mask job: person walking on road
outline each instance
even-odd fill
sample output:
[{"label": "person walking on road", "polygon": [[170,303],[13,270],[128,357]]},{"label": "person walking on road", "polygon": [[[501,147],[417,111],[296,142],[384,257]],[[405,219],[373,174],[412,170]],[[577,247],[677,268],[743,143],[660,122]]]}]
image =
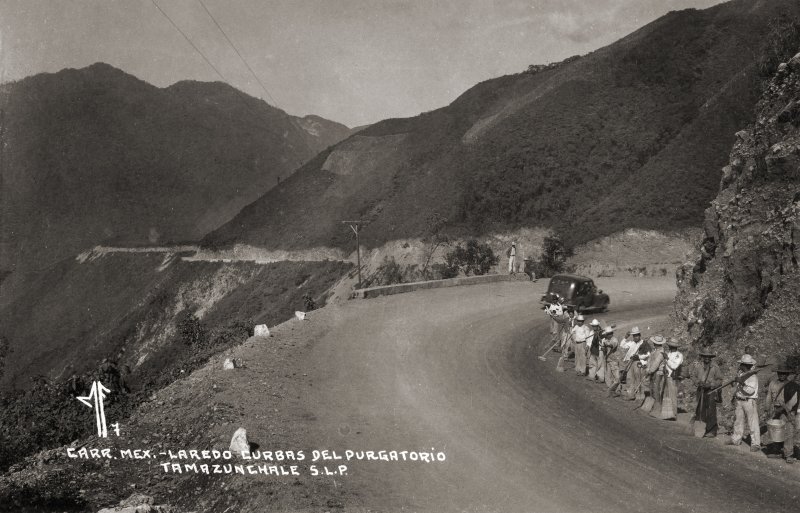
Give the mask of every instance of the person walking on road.
[{"label": "person walking on road", "polygon": [[516,243],[517,242],[513,241],[510,248],[507,250],[508,264],[508,270],[509,274],[514,274],[514,266],[516,258]]},{"label": "person walking on road", "polygon": [[604,379],[603,370],[600,366],[601,356],[601,342],[602,338],[600,322],[596,319],[593,319],[590,325],[592,330],[592,332],[587,340],[588,354],[588,374],[587,379],[594,381],[598,380],[602,381]]},{"label": "person walking on road", "polygon": [[571,333],[573,341],[575,354],[575,373],[580,376],[585,376],[587,371],[587,354],[588,348],[586,342],[593,332],[589,327],[584,324],[585,319],[583,315],[579,314],[576,318],[575,323],[576,325],[572,328]]},{"label": "person walking on road", "polygon": [[735,383],[736,389],[734,398],[735,408],[734,432],[728,444],[737,446],[741,444],[744,434],[745,424],[749,427],[751,439],[750,450],[754,452],[761,452],[761,444],[759,420],[757,403],[759,382],[757,375],[753,374],[745,378],[743,374],[748,373],[756,363],[755,359],[749,354],[744,354],[738,362],[740,366]]},{"label": "person walking on road", "polygon": [[777,379],[771,382],[768,388],[766,404],[766,412],[770,419],[784,421],[783,457],[787,463],[794,463],[795,441],[797,434],[800,429],[800,415],[798,415],[798,404],[800,400],[800,385],[793,379],[789,381],[789,376],[794,372],[790,369],[785,367],[777,369]]},{"label": "person walking on road", "polygon": [[705,430],[704,437],[713,438],[717,436],[718,427],[717,414],[717,403],[721,402],[721,390],[709,395],[710,391],[722,385],[723,375],[718,365],[712,361],[717,355],[707,351],[701,351],[699,355],[700,359],[692,368],[690,376],[697,389],[696,393],[697,403],[694,420],[705,423]]}]

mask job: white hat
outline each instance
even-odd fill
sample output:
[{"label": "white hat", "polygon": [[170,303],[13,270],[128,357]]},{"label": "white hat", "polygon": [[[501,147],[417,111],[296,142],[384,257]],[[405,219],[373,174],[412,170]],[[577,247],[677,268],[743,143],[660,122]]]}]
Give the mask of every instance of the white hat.
[{"label": "white hat", "polygon": [[633,327],[630,332],[631,335],[641,335],[641,331],[640,331],[639,327]]},{"label": "white hat", "polygon": [[596,319],[593,319],[591,322],[591,326],[600,326],[600,322]]},{"label": "white hat", "polygon": [[581,314],[580,314],[576,317],[576,321],[584,321],[585,319],[583,315]]},{"label": "white hat", "polygon": [[664,344],[665,340],[663,336],[659,335],[655,335],[649,339],[654,345],[660,346]]},{"label": "white hat", "polygon": [[614,328],[611,326],[607,326],[603,331],[602,333],[605,335],[606,334],[610,334],[614,333]]},{"label": "white hat", "polygon": [[737,363],[751,365],[755,365],[756,363],[755,359],[750,355],[745,353]]}]

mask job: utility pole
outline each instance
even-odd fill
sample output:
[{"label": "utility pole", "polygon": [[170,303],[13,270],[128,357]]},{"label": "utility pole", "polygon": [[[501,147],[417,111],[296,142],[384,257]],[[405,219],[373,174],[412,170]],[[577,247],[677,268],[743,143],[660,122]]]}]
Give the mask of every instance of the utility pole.
[{"label": "utility pole", "polygon": [[361,221],[341,221],[341,223],[349,225],[351,229],[354,233],[356,237],[357,249],[357,260],[358,282],[358,287],[361,288],[362,282],[361,273],[360,252],[359,229],[363,222]]}]

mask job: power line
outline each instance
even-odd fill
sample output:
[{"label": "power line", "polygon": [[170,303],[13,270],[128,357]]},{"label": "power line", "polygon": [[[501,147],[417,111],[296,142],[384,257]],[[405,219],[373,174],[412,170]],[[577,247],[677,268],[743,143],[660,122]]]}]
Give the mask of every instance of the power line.
[{"label": "power line", "polygon": [[[249,107],[246,96],[234,86],[224,76],[214,65],[208,58],[178,26],[156,2],[155,0],[150,0],[158,10],[170,23],[217,74],[224,82],[229,84],[246,107]],[[240,53],[227,35],[202,2],[203,1],[199,1],[209,16],[239,57],[261,86],[270,99],[276,103],[266,88]],[[286,113],[290,124],[302,135],[304,131],[298,124],[294,117]],[[258,122],[266,122],[266,120],[259,119],[254,112],[248,110]],[[310,148],[304,137],[300,139]],[[268,125],[270,129],[274,127]]]},{"label": "power line", "polygon": [[254,71],[229,37],[206,6],[202,0],[198,0],[198,1],[215,25],[225,38],[231,47],[246,67],[265,93],[274,106],[276,102],[263,83]]},{"label": "power line", "polygon": [[[242,62],[252,75],[271,101],[274,107],[278,108],[277,103],[269,92],[266,87],[243,56],[231,39],[222,28],[209,10],[205,5],[202,0],[197,0],[200,4]],[[305,141],[305,135],[306,133],[295,118],[286,112],[286,114],[290,123],[300,135],[301,140]],[[311,146],[306,143],[310,151]]]},{"label": "power line", "polygon": [[150,0],[153,4],[159,11],[172,25],[186,40],[193,48],[205,61],[217,74],[224,82],[228,82],[222,74],[197,46],[191,40],[160,7],[155,0]]}]

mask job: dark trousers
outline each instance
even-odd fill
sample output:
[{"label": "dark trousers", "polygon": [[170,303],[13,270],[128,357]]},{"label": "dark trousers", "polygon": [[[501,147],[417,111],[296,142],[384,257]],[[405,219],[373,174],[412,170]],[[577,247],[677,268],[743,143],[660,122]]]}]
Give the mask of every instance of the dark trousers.
[{"label": "dark trousers", "polygon": [[697,398],[698,402],[695,414],[695,418],[700,421],[706,423],[706,430],[705,434],[711,434],[716,436],[718,427],[717,422],[717,411],[716,394],[706,395],[710,389],[698,385],[697,390]]}]

